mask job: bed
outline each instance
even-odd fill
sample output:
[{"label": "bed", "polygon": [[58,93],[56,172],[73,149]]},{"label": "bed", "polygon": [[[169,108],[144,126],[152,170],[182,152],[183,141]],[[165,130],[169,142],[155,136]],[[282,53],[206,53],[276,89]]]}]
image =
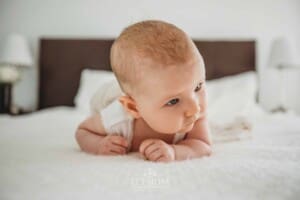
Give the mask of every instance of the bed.
[{"label": "bed", "polygon": [[[93,79],[91,74],[95,75],[95,70],[110,70],[108,55],[113,39],[52,39],[46,38],[40,40],[40,52],[39,65],[40,69],[39,110],[31,114],[14,117],[7,115],[0,115],[0,199],[146,199],[231,199],[298,199],[300,194],[300,117],[292,112],[284,113],[266,113],[256,104],[257,84],[257,75],[255,71],[255,41],[194,41],[203,56],[206,64],[209,100],[211,119],[220,123],[237,116],[245,117],[251,122],[252,128],[247,138],[237,138],[228,141],[222,140],[215,142],[212,156],[199,159],[168,163],[154,163],[146,161],[137,153],[133,153],[123,156],[99,156],[89,155],[81,151],[75,141],[74,134],[78,124],[88,115],[87,107],[83,105],[85,101],[78,100],[87,93],[81,92],[90,84],[82,83]],[[233,105],[227,103],[233,99],[239,99]],[[229,90],[237,86],[241,87],[236,90]],[[86,76],[83,80],[84,71]]]}]

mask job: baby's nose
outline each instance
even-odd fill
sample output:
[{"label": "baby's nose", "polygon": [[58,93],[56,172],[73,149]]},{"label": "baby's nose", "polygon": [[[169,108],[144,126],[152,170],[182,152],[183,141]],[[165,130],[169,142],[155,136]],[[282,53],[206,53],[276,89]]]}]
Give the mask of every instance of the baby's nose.
[{"label": "baby's nose", "polygon": [[188,107],[188,108],[185,113],[185,115],[187,118],[192,117],[198,115],[200,111],[201,111],[200,106],[198,102],[193,101]]}]

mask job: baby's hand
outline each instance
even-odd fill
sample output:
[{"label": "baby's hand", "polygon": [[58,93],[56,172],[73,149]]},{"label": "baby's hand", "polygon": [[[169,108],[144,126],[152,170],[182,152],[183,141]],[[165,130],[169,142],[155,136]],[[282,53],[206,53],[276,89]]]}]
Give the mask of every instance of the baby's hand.
[{"label": "baby's hand", "polygon": [[127,148],[128,144],[126,139],[125,138],[121,136],[111,135],[106,135],[101,141],[101,143],[98,150],[98,154],[107,155],[122,155],[127,153]]},{"label": "baby's hand", "polygon": [[175,160],[175,152],[174,148],[170,145],[166,143],[162,140],[158,139],[145,139],[141,144],[139,148],[140,153],[147,159],[151,161],[164,162],[169,162]]}]

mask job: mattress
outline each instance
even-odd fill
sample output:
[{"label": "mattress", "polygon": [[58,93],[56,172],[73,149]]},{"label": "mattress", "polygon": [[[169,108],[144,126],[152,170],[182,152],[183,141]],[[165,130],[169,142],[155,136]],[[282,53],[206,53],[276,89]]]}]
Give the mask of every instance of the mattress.
[{"label": "mattress", "polygon": [[213,152],[211,156],[197,159],[167,163],[156,163],[144,160],[139,153],[132,153],[122,156],[98,156],[86,154],[79,149],[74,136],[75,131],[79,123],[87,116],[75,108],[63,107],[55,107],[30,114],[16,117],[5,115],[0,115],[0,199],[20,199],[24,200],[47,199],[167,199],[231,199],[300,199],[300,117],[292,113],[267,114],[255,121],[249,138],[230,142],[220,142],[213,145]]}]

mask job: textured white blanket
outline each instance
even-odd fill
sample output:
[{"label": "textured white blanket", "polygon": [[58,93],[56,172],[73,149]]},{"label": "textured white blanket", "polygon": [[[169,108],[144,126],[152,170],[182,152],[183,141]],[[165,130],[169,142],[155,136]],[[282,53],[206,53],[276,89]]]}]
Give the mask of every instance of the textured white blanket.
[{"label": "textured white blanket", "polygon": [[19,199],[26,200],[45,199],[155,199],[215,199],[299,199],[300,193],[300,118],[293,115],[281,115],[265,116],[253,125],[252,137],[244,140],[239,141],[215,144],[212,156],[203,158],[166,164],[144,161],[136,152],[128,155],[113,157],[88,155],[80,151],[74,139],[74,133],[78,124],[85,116],[74,110],[65,108],[56,108],[21,117],[13,118],[6,116],[0,116],[0,199]]}]

